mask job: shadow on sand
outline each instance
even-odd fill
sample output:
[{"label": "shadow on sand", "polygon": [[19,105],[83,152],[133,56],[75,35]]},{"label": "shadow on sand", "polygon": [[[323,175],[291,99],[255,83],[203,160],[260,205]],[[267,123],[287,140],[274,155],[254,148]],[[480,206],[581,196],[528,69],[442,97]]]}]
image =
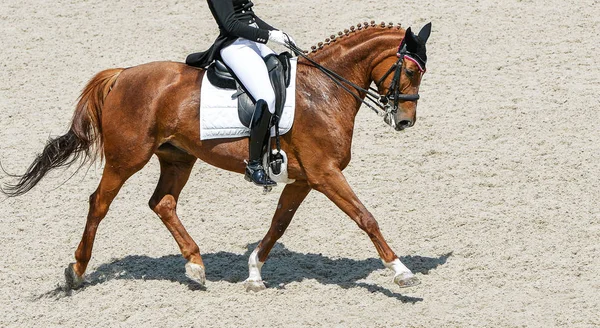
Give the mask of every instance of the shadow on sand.
[{"label": "shadow on sand", "polygon": [[[422,302],[422,298],[407,297],[380,286],[359,282],[373,272],[384,268],[380,260],[373,258],[362,260],[356,260],[344,258],[332,259],[320,254],[304,254],[289,250],[283,245],[278,243],[271,252],[268,260],[262,271],[263,278],[269,288],[285,289],[285,285],[295,282],[299,282],[305,279],[313,279],[322,284],[334,284],[344,288],[364,288],[373,293],[378,292],[406,303]],[[170,255],[157,258],[133,255],[104,264],[86,276],[86,281],[82,289],[116,279],[135,280],[165,280],[188,285],[190,289],[203,289],[186,277],[184,268],[186,261],[181,255]],[[206,275],[207,281],[237,283],[243,282],[247,278],[248,272],[247,262],[250,254],[256,248],[257,243],[247,245],[248,251],[243,255],[225,252],[201,254],[207,269]],[[415,273],[427,274],[431,270],[445,264],[452,253],[448,253],[437,258],[414,256],[401,257],[401,261]],[[39,297],[56,296],[69,296],[72,292],[59,287],[55,290],[49,292]]]}]

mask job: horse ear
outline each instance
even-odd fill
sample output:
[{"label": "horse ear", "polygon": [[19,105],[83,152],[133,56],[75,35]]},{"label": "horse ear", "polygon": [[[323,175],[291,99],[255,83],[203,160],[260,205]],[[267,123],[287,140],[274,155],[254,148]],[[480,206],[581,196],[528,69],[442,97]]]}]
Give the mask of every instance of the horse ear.
[{"label": "horse ear", "polygon": [[411,27],[408,27],[405,32],[405,39],[408,39],[413,38],[414,34],[411,29]]},{"label": "horse ear", "polygon": [[423,27],[418,34],[418,36],[421,42],[424,44],[426,43],[430,35],[432,26],[431,22],[430,22]]},{"label": "horse ear", "polygon": [[407,48],[411,51],[415,51],[418,45],[418,42],[416,38],[414,33],[412,31],[410,26],[405,32],[405,36],[404,39],[406,43]]}]

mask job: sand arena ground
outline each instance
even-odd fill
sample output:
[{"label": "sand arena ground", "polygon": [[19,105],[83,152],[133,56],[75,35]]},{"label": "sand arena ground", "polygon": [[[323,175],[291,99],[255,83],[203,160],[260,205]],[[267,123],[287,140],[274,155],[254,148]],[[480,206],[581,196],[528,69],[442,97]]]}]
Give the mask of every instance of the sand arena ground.
[{"label": "sand arena ground", "polygon": [[[260,293],[245,293],[241,282],[247,277],[246,258],[267,230],[281,188],[265,197],[240,177],[198,162],[180,200],[179,215],[200,246],[207,266],[207,290],[197,290],[184,275],[184,261],[173,239],[147,205],[159,175],[156,158],[126,183],[99,229],[85,289],[67,295],[56,289],[80,239],[85,222],[88,197],[96,187],[103,169],[100,163],[64,182],[73,170],[53,172],[26,196],[0,201],[0,327],[133,327],[206,327],[289,326],[390,327],[552,326],[589,327],[600,325],[600,214],[599,210],[600,140],[600,77],[598,57],[600,2],[593,0],[466,1],[314,0],[286,1],[256,0],[256,11],[266,20],[292,34],[305,49],[333,33],[365,20],[392,21],[419,28],[431,20],[434,29],[428,44],[429,66],[422,84],[416,127],[396,133],[365,107],[358,114],[353,146],[353,160],[345,173],[356,192],[377,219],[389,243],[422,281],[421,286],[402,290],[393,284],[366,235],[322,194],[311,192],[262,271],[269,289]],[[93,74],[105,68],[130,66],[157,60],[182,61],[187,54],[206,48],[218,33],[204,1],[65,1],[18,0],[0,2],[0,161],[8,172],[23,172],[50,137],[65,133],[80,91]],[[0,182],[12,181],[2,174]]]}]

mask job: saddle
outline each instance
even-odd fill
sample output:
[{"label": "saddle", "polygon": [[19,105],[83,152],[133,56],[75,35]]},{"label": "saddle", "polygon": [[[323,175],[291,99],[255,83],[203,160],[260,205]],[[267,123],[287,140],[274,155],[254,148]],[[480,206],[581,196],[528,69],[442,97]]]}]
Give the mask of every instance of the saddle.
[{"label": "saddle", "polygon": [[[207,77],[210,83],[220,88],[226,89],[237,90],[231,97],[238,100],[238,115],[241,122],[244,126],[249,127],[255,108],[256,101],[239,81],[233,72],[220,60],[215,60],[207,69]],[[275,54],[269,55],[264,58],[269,74],[272,86],[275,92],[276,100],[276,108],[274,118],[274,124],[277,126],[283,110],[286,100],[286,89],[289,87],[291,78],[291,69],[290,59],[292,56],[289,52],[285,52],[278,55]]]}]

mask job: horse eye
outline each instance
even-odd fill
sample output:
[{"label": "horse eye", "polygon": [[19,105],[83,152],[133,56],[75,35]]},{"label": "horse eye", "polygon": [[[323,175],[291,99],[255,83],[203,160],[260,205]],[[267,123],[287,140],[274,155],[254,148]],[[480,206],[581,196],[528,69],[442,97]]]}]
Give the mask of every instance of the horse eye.
[{"label": "horse eye", "polygon": [[405,72],[408,77],[412,78],[414,76],[415,72],[416,71],[405,69]]}]

